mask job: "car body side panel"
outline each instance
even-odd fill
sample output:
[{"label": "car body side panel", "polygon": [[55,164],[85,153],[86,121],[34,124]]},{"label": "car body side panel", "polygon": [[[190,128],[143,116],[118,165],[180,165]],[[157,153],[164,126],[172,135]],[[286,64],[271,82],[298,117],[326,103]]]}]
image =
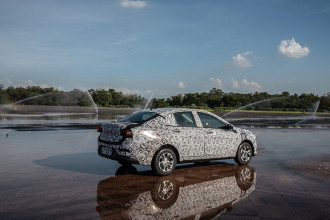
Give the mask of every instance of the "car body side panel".
[{"label": "car body side panel", "polygon": [[[204,134],[205,144],[205,159],[220,158],[235,157],[239,145],[242,141],[242,137],[240,134],[240,132],[235,129],[231,130],[226,129],[202,128],[202,123],[196,111],[194,111],[194,114],[196,122],[202,129]],[[202,111],[198,111],[204,113],[216,118],[225,124],[229,123],[217,116],[206,111]]]},{"label": "car body side panel", "polygon": [[[189,160],[198,157],[203,157],[204,153],[204,139],[202,134],[200,128],[183,127],[178,127],[174,121],[174,118],[172,114],[169,114],[163,117],[158,117],[148,122],[144,125],[138,128],[134,129],[133,133],[139,132],[136,136],[138,138],[133,141],[139,143],[140,147],[135,147],[134,153],[142,154],[144,153],[140,151],[148,152],[148,156],[142,164],[150,163],[147,165],[150,165],[154,154],[159,148],[165,145],[170,145],[176,148],[179,153],[181,160]],[[150,148],[149,152],[146,148]]]},{"label": "car body side panel", "polygon": [[235,131],[233,130],[219,129],[207,128],[203,128],[205,131],[205,154],[212,158],[230,157],[234,157],[236,153],[238,147],[241,141],[241,135]]},{"label": "car body side panel", "polygon": [[184,127],[170,126],[169,125],[167,134],[164,135],[164,139],[166,139],[168,144],[169,144],[176,147],[180,154],[180,158],[183,160],[188,160],[201,157],[204,155],[204,142],[203,133],[202,133],[200,128],[194,127],[195,128],[189,127]]}]

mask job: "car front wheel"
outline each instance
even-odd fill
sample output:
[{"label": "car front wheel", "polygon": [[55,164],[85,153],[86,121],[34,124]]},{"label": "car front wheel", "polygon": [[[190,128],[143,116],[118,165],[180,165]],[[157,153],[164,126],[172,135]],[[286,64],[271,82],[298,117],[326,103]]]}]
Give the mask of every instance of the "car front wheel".
[{"label": "car front wheel", "polygon": [[155,155],[152,165],[152,168],[157,175],[159,175],[163,176],[171,174],[174,169],[175,169],[176,165],[176,156],[174,152],[170,149],[166,148],[161,150]]},{"label": "car front wheel", "polygon": [[237,153],[235,158],[235,162],[239,164],[240,165],[245,165],[249,163],[252,158],[252,149],[251,145],[247,142],[242,142],[238,148]]}]

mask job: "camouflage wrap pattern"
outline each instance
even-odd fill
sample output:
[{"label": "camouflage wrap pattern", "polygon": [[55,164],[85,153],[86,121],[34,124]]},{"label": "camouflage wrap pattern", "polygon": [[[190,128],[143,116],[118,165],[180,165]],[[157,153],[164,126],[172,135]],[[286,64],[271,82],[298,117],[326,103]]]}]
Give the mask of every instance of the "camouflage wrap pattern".
[{"label": "camouflage wrap pattern", "polygon": [[[98,145],[110,147],[116,151],[118,155],[128,157],[136,160],[143,165],[150,165],[155,154],[162,146],[170,146],[176,149],[178,156],[177,161],[183,161],[209,159],[234,158],[240,144],[244,141],[248,141],[252,143],[253,151],[253,155],[256,155],[257,149],[256,137],[251,131],[234,127],[233,129],[209,128],[203,128],[200,119],[197,114],[198,111],[213,116],[225,124],[229,124],[225,120],[207,111],[203,111],[190,109],[157,109],[152,111],[157,111],[160,115],[146,122],[141,125],[130,128],[134,137],[123,139],[119,131],[132,124],[131,123],[115,122],[103,123],[102,126],[103,131],[100,135]],[[195,127],[179,127],[173,115],[176,112],[192,112],[197,126]],[[119,142],[117,143],[108,143],[110,142]],[[126,149],[124,151],[118,149]]]}]

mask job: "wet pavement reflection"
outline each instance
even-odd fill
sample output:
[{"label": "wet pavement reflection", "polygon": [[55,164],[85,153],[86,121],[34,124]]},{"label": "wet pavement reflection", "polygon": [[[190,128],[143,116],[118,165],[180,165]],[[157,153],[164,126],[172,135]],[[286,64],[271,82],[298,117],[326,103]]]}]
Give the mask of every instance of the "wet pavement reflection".
[{"label": "wet pavement reflection", "polygon": [[96,143],[97,131],[88,129],[23,131],[11,129],[0,129],[0,219],[134,219],[211,219],[235,219],[239,218],[252,219],[328,219],[330,215],[330,153],[329,149],[330,137],[330,129],[260,129],[253,129],[259,143],[258,154],[246,167],[237,166],[233,160],[214,161],[210,164],[194,164],[179,165],[172,176],[164,177],[153,176],[150,167],[135,165],[129,169],[123,167],[117,162],[98,156]]},{"label": "wet pavement reflection", "polygon": [[98,205],[96,208],[102,219],[204,219],[209,219],[220,215],[227,210],[232,210],[234,204],[247,197],[255,189],[256,175],[255,169],[250,166],[241,166],[219,163],[203,166],[182,166],[176,169],[172,175],[163,177],[154,176],[150,171],[137,172],[135,167],[120,167],[117,171],[115,176],[107,178],[99,182],[97,189],[97,199]]}]

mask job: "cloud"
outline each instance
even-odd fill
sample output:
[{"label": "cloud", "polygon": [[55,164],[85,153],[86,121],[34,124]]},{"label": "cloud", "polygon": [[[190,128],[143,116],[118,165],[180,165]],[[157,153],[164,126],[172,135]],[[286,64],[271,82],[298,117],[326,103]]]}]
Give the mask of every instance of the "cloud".
[{"label": "cloud", "polygon": [[308,47],[302,47],[299,43],[298,44],[292,36],[292,39],[290,40],[282,40],[278,48],[279,53],[280,53],[285,56],[291,58],[300,58],[306,56],[310,53],[310,51]]},{"label": "cloud", "polygon": [[[3,80],[4,87],[10,87],[8,86],[17,87],[25,87],[23,88],[30,86],[38,86],[42,88],[49,88],[50,86],[46,84],[39,84],[35,83],[31,80],[20,80],[17,82],[13,82],[11,79],[7,78]],[[2,83],[1,81],[0,85]]]},{"label": "cloud", "polygon": [[44,88],[48,88],[50,87],[46,84],[39,84],[40,87],[44,89]]},{"label": "cloud", "polygon": [[173,88],[177,88],[182,89],[186,88],[185,82],[184,84],[182,81],[172,80],[170,83],[170,84]]},{"label": "cloud", "polygon": [[253,81],[249,82],[245,79],[243,79],[242,82],[243,86],[242,87],[245,91],[249,92],[253,92],[260,91],[261,89],[261,87],[257,82]]},{"label": "cloud", "polygon": [[[103,85],[103,86],[100,87],[105,90],[114,89],[115,91],[123,93],[125,95],[135,94],[139,95],[144,96],[148,95],[153,94],[152,90],[148,90],[150,89],[144,91],[135,89],[133,89],[125,87],[111,87]],[[100,89],[97,87],[93,88],[96,89]],[[87,90],[85,89],[84,89],[82,90]]]},{"label": "cloud", "polygon": [[232,80],[233,88],[236,89],[240,88],[238,81],[232,78]]},{"label": "cloud", "polygon": [[39,87],[44,89],[45,88],[49,88],[51,87],[60,91],[65,91],[65,88],[61,86],[50,86],[47,84],[43,83],[39,84],[34,82],[31,80],[24,80],[12,81],[11,79],[7,78],[2,81],[0,81],[0,84],[3,84],[5,88],[10,86],[15,87],[21,87],[25,88],[29,86],[39,86]]},{"label": "cloud", "polygon": [[240,54],[240,53],[235,56],[233,56],[231,62],[230,60],[229,64],[235,67],[242,68],[247,68],[252,66],[252,62],[251,62],[245,57],[250,54],[252,53],[248,51],[247,52]]},{"label": "cloud", "polygon": [[259,91],[261,90],[261,87],[257,82],[251,81],[250,85],[255,88]]},{"label": "cloud", "polygon": [[145,1],[141,1],[137,0],[138,1],[126,0],[121,0],[119,5],[123,8],[132,8],[136,9],[143,8],[147,6],[147,3]]},{"label": "cloud", "polygon": [[181,89],[184,89],[185,88],[185,84],[181,81],[178,83],[178,87]]},{"label": "cloud", "polygon": [[13,82],[9,79],[7,77],[4,81],[4,85],[5,87],[12,86],[13,86]]},{"label": "cloud", "polygon": [[257,82],[253,81],[249,82],[247,79],[243,79],[239,85],[239,83],[238,81],[232,78],[233,88],[236,89],[240,89],[244,92],[254,92],[261,91],[261,87]]},{"label": "cloud", "polygon": [[250,85],[250,83],[245,79],[243,79],[242,82],[242,84],[246,86]]},{"label": "cloud", "polygon": [[216,78],[210,78],[210,81],[215,84],[218,88],[222,88],[223,84],[221,80],[218,78],[214,79]]},{"label": "cloud", "polygon": [[253,81],[249,82],[245,79],[242,80],[243,89],[245,89],[245,91],[252,92],[260,91],[261,89],[261,87],[257,82]]},{"label": "cloud", "polygon": [[114,88],[115,90],[123,93],[124,94],[139,94],[142,92],[138,90],[132,90],[125,87],[120,87],[118,88]]}]

